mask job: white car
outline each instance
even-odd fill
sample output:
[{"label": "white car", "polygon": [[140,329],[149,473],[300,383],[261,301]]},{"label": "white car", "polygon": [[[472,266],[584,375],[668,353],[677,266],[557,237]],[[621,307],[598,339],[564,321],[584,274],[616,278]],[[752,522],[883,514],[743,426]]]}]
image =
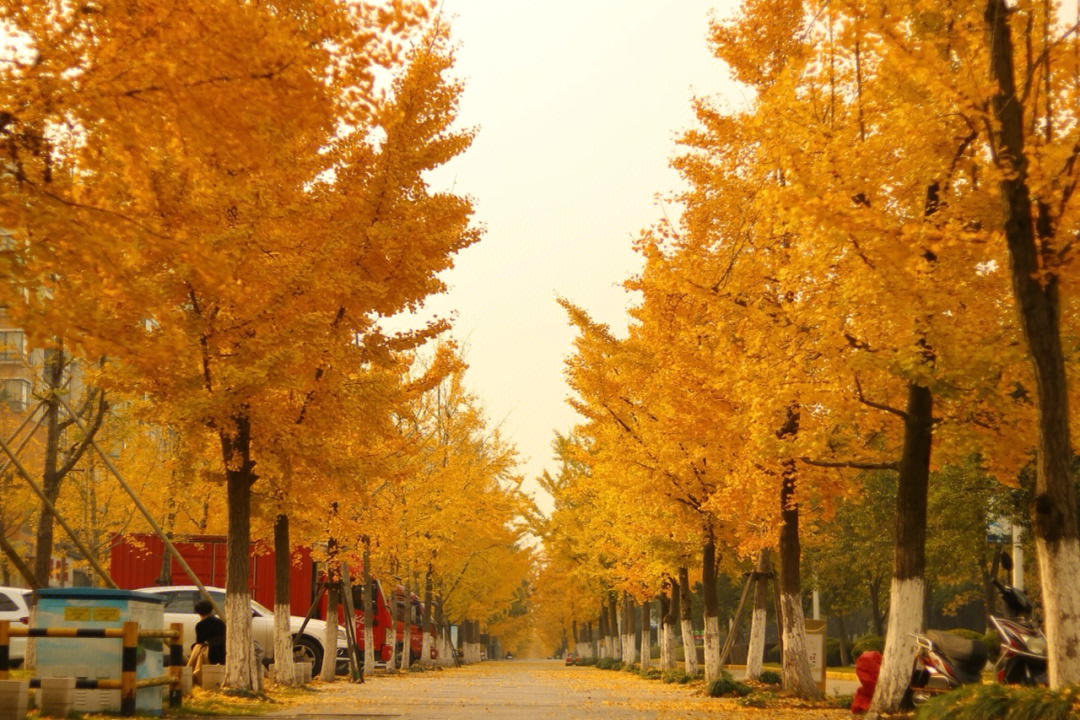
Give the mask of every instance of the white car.
[{"label": "white car", "polygon": [[[25,588],[7,587],[0,587],[0,620],[7,620],[14,624],[18,623],[28,625],[30,612],[27,597],[32,591]],[[21,665],[25,657],[26,637],[14,637],[9,639],[9,660],[12,667]]]},{"label": "white car", "polygon": [[[200,619],[193,606],[202,598],[197,586],[156,586],[137,590],[146,593],[165,596],[164,611],[164,623],[166,627],[172,623],[182,623],[184,628],[184,649],[186,658],[195,637],[195,625]],[[323,640],[326,628],[326,621],[315,619],[309,620],[302,634],[298,634],[305,618],[291,615],[290,624],[294,639],[294,660],[313,662],[313,676],[321,670],[324,655]],[[273,611],[252,600],[252,635],[264,652],[264,661],[269,662],[273,660],[274,647],[273,638],[274,615]],[[348,646],[345,631],[339,625],[335,669],[339,673],[346,672],[348,667]],[[225,609],[225,590],[208,586],[208,591],[220,608]]]}]

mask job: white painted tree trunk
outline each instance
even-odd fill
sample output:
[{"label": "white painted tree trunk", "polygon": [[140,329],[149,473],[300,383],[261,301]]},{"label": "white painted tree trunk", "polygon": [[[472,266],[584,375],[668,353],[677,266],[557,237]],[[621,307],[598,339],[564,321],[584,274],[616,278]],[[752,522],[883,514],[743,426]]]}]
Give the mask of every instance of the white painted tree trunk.
[{"label": "white painted tree trunk", "polygon": [[674,625],[665,620],[663,624],[664,630],[664,649],[662,653],[662,657],[661,670],[665,671],[675,669],[676,661]]},{"label": "white painted tree trunk", "polygon": [[649,617],[647,612],[642,612],[642,637],[640,651],[641,658],[640,661],[640,668],[643,672],[649,669],[651,662],[651,645]]},{"label": "white painted tree trunk", "polygon": [[923,577],[900,580],[894,577],[891,584],[885,647],[877,685],[870,711],[885,714],[898,712],[905,693],[909,687],[917,648],[912,633],[923,631],[924,618],[923,614],[925,589]]},{"label": "white painted tree trunk", "polygon": [[661,617],[657,630],[659,654],[658,663],[658,667],[662,672],[667,664],[666,652],[667,654],[667,645],[665,641],[665,628]]},{"label": "white painted tree trunk", "polygon": [[287,605],[274,604],[274,669],[275,681],[279,684],[289,686],[296,685],[298,680],[293,659],[293,642],[290,622],[291,608]]},{"label": "white painted tree trunk", "polygon": [[[684,662],[685,672],[690,675],[696,675],[698,671],[698,666],[696,648],[693,632],[693,628],[692,621],[684,619],[681,622],[681,630],[684,653]],[[685,598],[685,602],[689,602],[689,598]]]},{"label": "white painted tree trunk", "polygon": [[370,611],[365,613],[365,620],[363,628],[364,649],[364,670],[366,676],[370,676],[375,671],[375,647],[374,632],[369,619],[371,615]]},{"label": "white painted tree trunk", "polygon": [[781,611],[783,615],[783,689],[803,698],[821,698],[821,692],[811,673],[805,631],[805,623],[800,596],[781,593]]},{"label": "white painted tree trunk", "polygon": [[225,685],[230,688],[253,689],[259,686],[251,627],[252,615],[249,593],[226,594],[225,603],[226,643],[228,650],[226,657],[226,672]]},{"label": "white painted tree trunk", "polygon": [[623,612],[616,611],[616,615],[615,632],[612,637],[613,645],[613,656],[625,660],[625,653],[622,646],[625,635]]},{"label": "white painted tree trunk", "polygon": [[431,660],[431,637],[425,627],[422,636],[422,645],[420,663],[421,667],[430,667],[432,663]]},{"label": "white painted tree trunk", "polygon": [[766,607],[759,607],[755,604],[752,615],[751,629],[749,641],[749,647],[745,675],[745,680],[757,680],[761,674],[764,656],[765,637],[767,618]]},{"label": "white painted tree trunk", "polygon": [[629,666],[637,662],[637,648],[635,635],[632,633],[628,633],[625,637],[623,646],[624,646],[624,660]]},{"label": "white painted tree trunk", "polygon": [[720,654],[721,650],[719,618],[706,616],[704,620],[704,651],[705,679],[707,683],[720,678],[722,669],[720,662]]},{"label": "white painted tree trunk", "polygon": [[324,652],[321,673],[321,679],[326,682],[333,682],[335,678],[335,672],[337,641],[338,632],[337,613],[338,600],[336,590],[328,591],[327,614],[323,643]]},{"label": "white painted tree trunk", "polygon": [[756,564],[754,587],[754,604],[752,613],[751,626],[745,676],[745,680],[757,680],[761,674],[764,657],[767,619],[768,593],[768,583],[766,576],[770,569],[769,548],[763,548],[759,552]]},{"label": "white painted tree trunk", "polygon": [[1080,595],[1077,591],[1077,583],[1080,576],[1080,546],[1075,538],[1064,538],[1052,544],[1037,536],[1036,544],[1041,580],[1049,663],[1048,667],[1050,688],[1059,688],[1069,684],[1080,682]]}]

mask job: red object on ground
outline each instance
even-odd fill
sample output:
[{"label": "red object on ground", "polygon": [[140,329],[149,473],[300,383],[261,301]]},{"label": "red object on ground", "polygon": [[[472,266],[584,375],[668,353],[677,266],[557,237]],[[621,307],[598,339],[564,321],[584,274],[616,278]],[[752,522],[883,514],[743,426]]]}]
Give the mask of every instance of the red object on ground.
[{"label": "red object on ground", "polygon": [[860,685],[855,694],[851,709],[852,714],[866,713],[869,709],[878,680],[882,661],[882,654],[877,651],[869,651],[863,653],[856,661],[855,669]]}]

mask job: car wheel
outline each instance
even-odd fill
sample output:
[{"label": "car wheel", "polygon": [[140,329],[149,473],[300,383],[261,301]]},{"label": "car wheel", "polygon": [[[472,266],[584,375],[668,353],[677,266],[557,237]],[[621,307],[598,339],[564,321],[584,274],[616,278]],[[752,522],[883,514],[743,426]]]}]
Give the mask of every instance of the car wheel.
[{"label": "car wheel", "polygon": [[321,671],[323,656],[323,650],[320,644],[313,639],[307,636],[301,636],[294,639],[293,656],[294,662],[312,662],[312,677],[318,675]]}]

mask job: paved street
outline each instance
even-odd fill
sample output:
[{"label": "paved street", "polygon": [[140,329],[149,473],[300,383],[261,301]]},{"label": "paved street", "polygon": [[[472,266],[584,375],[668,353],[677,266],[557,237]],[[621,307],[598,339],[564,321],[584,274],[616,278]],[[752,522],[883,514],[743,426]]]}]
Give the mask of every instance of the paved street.
[{"label": "paved street", "polygon": [[850,717],[846,711],[798,710],[782,712],[741,708],[733,700],[705,698],[692,688],[644,680],[628,673],[564,666],[561,662],[515,660],[489,663],[446,671],[400,676],[377,676],[363,686],[339,684],[322,691],[316,703],[281,712],[278,717],[305,720],[316,718],[406,718],[410,720],[460,720],[482,718],[505,718],[509,720],[555,720],[596,719],[643,720],[647,718],[798,718],[808,720]]}]

